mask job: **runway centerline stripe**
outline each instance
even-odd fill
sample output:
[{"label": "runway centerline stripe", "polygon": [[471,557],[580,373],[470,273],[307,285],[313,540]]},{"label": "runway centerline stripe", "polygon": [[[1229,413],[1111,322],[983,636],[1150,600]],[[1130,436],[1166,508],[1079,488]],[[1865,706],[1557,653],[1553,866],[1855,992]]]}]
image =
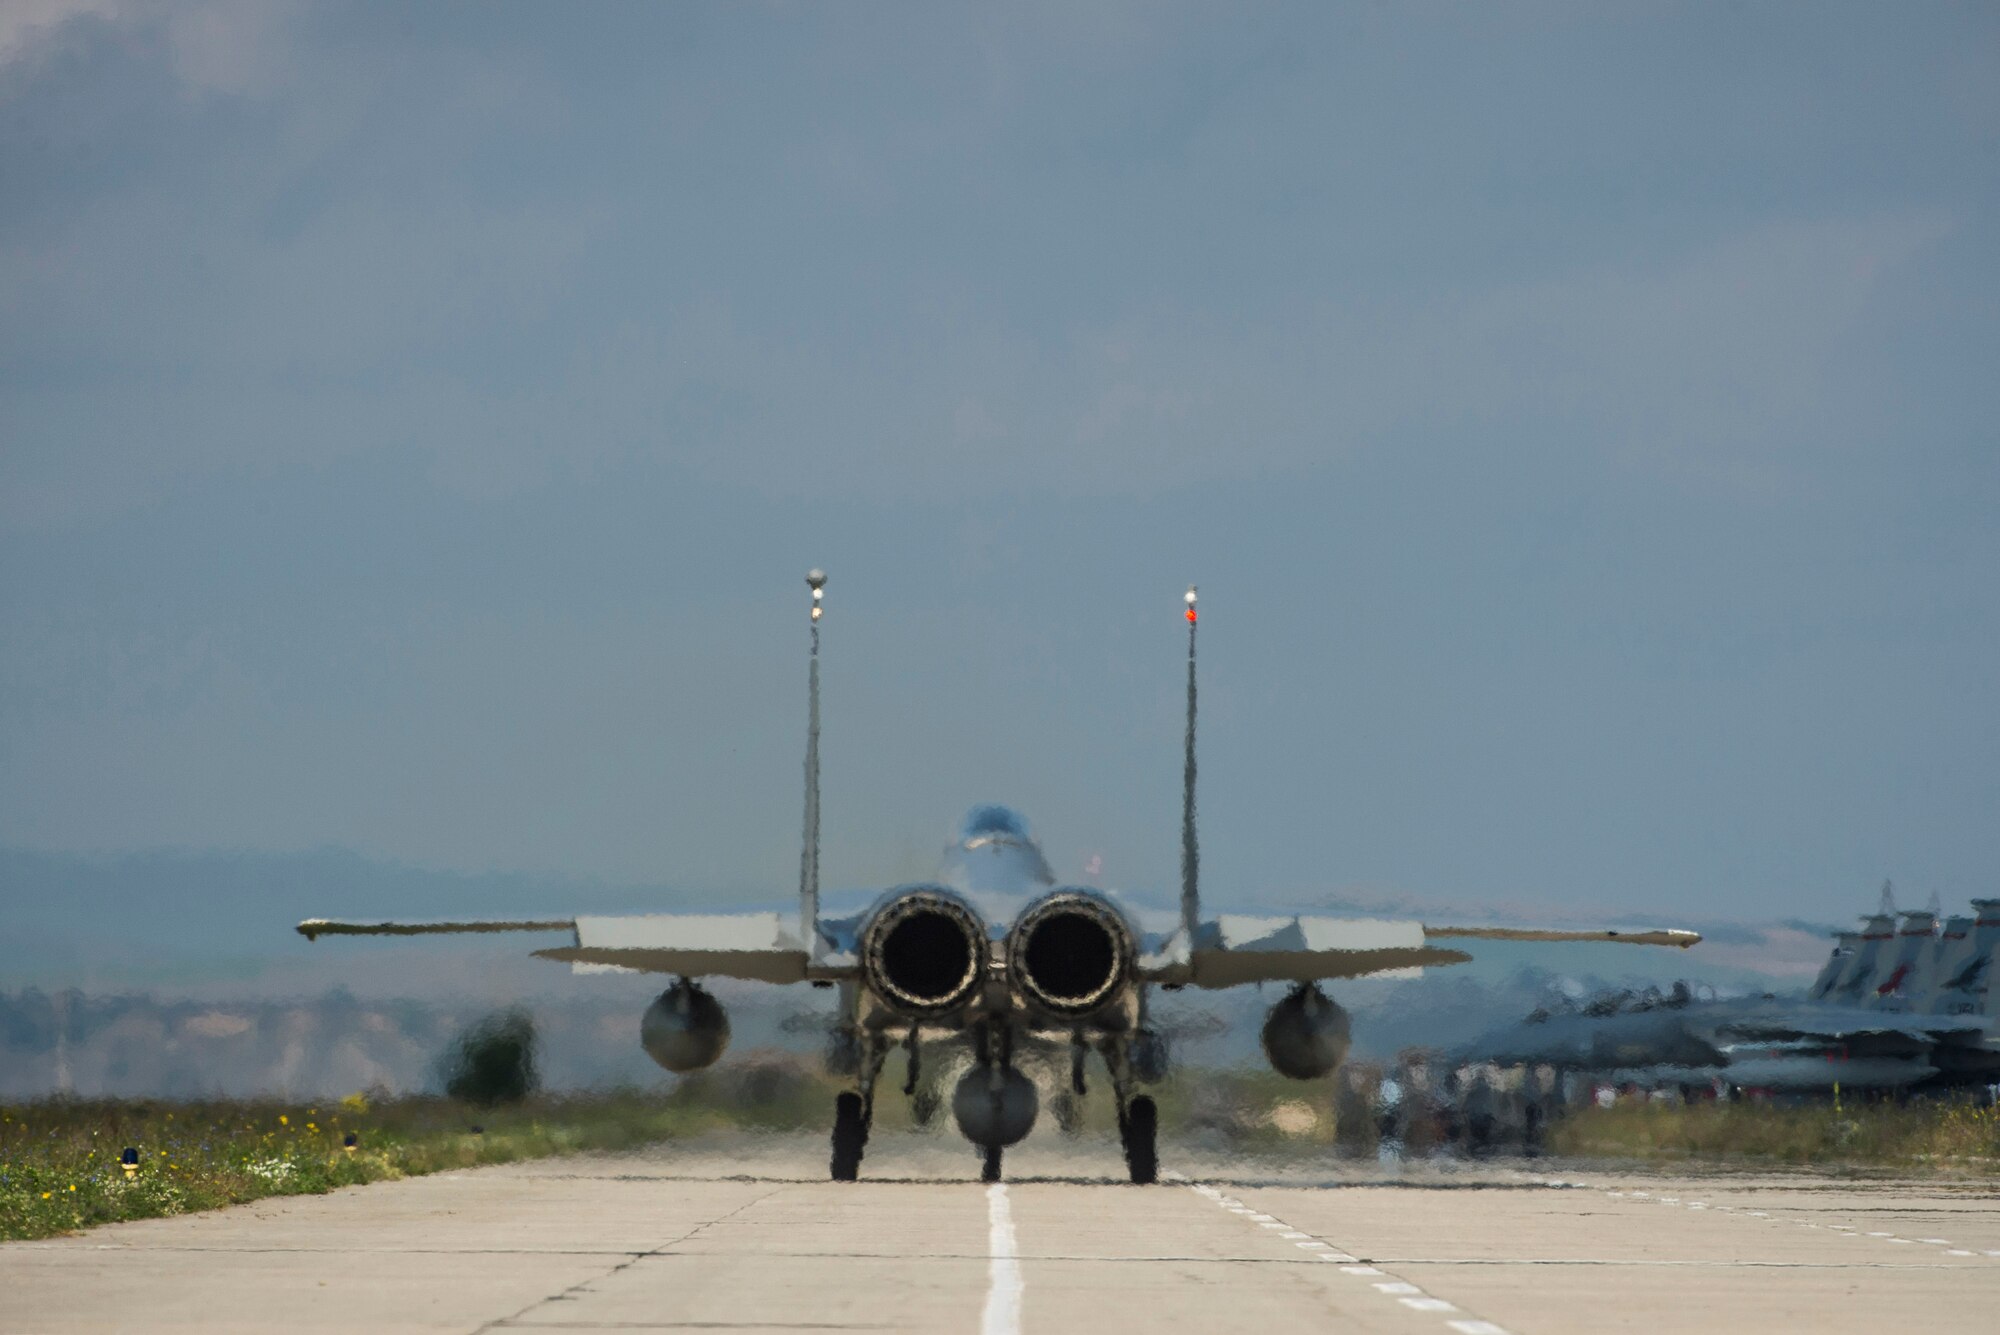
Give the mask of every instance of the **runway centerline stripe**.
[{"label": "runway centerline stripe", "polygon": [[1016,1237],[1006,1185],[996,1182],[987,1189],[989,1228],[989,1286],[981,1321],[981,1335],[1018,1335],[1024,1281],[1018,1255]]}]

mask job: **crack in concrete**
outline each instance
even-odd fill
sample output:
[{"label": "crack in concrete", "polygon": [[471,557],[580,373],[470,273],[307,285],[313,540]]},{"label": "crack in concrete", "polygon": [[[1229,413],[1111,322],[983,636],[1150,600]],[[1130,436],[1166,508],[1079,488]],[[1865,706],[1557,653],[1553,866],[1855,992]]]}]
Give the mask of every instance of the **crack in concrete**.
[{"label": "crack in concrete", "polygon": [[774,1188],[712,1219],[700,1223],[685,1233],[644,1252],[624,1254],[626,1258],[601,1274],[574,1284],[557,1293],[532,1302],[507,1316],[488,1321],[475,1329],[474,1335],[515,1324],[528,1313],[553,1302],[564,1300],[598,1282],[611,1278],[650,1256],[664,1255],[672,1248],[686,1242],[718,1224],[725,1222],[778,1194],[781,1188]]}]

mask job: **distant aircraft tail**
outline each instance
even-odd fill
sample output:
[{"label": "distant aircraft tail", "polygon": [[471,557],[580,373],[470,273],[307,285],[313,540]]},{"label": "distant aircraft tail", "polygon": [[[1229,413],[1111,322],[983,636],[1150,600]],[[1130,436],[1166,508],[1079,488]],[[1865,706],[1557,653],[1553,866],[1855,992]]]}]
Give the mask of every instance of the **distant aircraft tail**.
[{"label": "distant aircraft tail", "polygon": [[[1827,991],[1823,999],[1841,1004],[1859,1004],[1881,981],[1890,966],[1896,923],[1892,914],[1879,912],[1864,919],[1856,949],[1843,968],[1837,981]],[[1888,892],[1885,884],[1885,900]]]},{"label": "distant aircraft tail", "polygon": [[1859,946],[1861,935],[1857,932],[1841,932],[1826,963],[1809,991],[1809,996],[1816,1000],[1825,998],[1838,982]]}]

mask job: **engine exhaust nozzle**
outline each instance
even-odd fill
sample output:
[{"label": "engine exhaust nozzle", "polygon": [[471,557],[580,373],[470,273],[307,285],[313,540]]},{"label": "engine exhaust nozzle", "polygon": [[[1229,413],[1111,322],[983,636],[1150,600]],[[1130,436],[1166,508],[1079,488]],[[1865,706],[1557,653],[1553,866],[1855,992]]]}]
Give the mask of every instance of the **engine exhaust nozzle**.
[{"label": "engine exhaust nozzle", "polygon": [[862,962],[865,979],[876,995],[901,1012],[913,1016],[933,1016],[953,1011],[970,1000],[977,990],[987,955],[985,924],[971,908],[942,889],[921,888],[904,893],[879,910],[863,932]]},{"label": "engine exhaust nozzle", "polygon": [[1131,932],[1120,912],[1099,895],[1080,890],[1055,892],[1031,905],[1016,922],[1008,938],[1009,972],[1017,989],[1045,1010],[1068,1016],[1085,1015],[1106,1003],[1130,976],[1134,952]]}]

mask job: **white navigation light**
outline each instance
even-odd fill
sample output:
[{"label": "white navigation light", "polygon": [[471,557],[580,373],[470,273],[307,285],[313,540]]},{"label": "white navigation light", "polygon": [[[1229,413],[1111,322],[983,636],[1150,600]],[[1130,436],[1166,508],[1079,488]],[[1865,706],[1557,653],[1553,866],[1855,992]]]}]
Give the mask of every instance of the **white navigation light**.
[{"label": "white navigation light", "polygon": [[1190,585],[1185,595],[1185,601],[1192,606],[1197,602],[1197,589],[1195,585]]}]

